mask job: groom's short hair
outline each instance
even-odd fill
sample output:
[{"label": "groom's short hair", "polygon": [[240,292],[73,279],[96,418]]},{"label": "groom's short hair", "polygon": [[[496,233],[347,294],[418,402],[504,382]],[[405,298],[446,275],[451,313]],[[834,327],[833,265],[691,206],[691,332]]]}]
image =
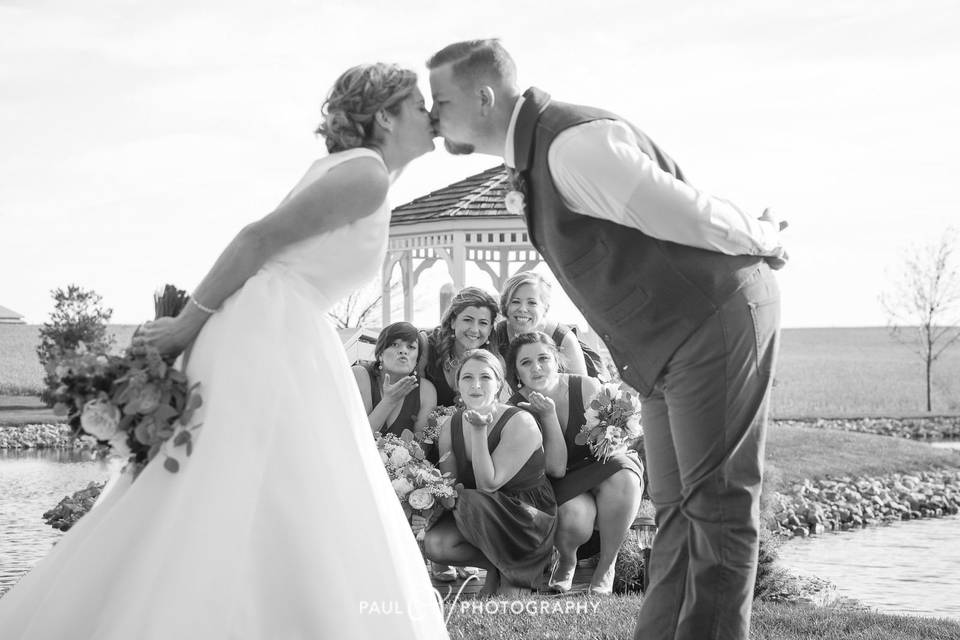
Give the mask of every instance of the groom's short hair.
[{"label": "groom's short hair", "polygon": [[426,63],[427,68],[431,70],[450,63],[454,79],[460,82],[467,79],[473,80],[482,79],[497,80],[503,84],[512,85],[516,83],[516,66],[513,59],[497,38],[462,41],[448,45],[429,58]]}]

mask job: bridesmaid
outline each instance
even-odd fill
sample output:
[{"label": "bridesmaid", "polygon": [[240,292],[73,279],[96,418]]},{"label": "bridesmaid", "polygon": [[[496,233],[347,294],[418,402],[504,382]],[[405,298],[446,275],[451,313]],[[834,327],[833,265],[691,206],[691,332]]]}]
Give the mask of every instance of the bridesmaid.
[{"label": "bridesmaid", "polygon": [[381,433],[390,433],[400,436],[405,429],[419,435],[425,426],[429,415],[437,403],[435,387],[427,380],[419,380],[416,373],[424,350],[425,340],[416,327],[406,322],[398,322],[385,327],[379,335],[375,347],[375,362],[357,364],[352,367],[372,430]]},{"label": "bridesmaid", "polygon": [[586,445],[577,445],[574,440],[585,421],[585,404],[601,387],[601,382],[591,377],[559,373],[556,344],[544,333],[521,334],[512,341],[507,358],[509,377],[516,381],[519,391],[507,402],[528,409],[536,415],[543,431],[547,473],[551,476],[559,510],[559,521],[555,542],[559,555],[549,583],[556,591],[565,592],[571,588],[577,560],[577,549],[591,538],[595,527],[600,537],[600,555],[588,589],[595,593],[612,593],[616,556],[639,507],[643,488],[641,464],[635,453],[613,455],[605,462],[598,462]]},{"label": "bridesmaid", "polygon": [[482,594],[516,596],[536,585],[551,558],[557,519],[555,496],[545,473],[545,458],[540,431],[535,420],[529,413],[502,403],[497,400],[505,382],[500,360],[488,351],[477,349],[466,354],[458,372],[458,387],[466,409],[459,410],[444,423],[440,436],[440,455],[449,454],[440,463],[440,470],[451,473],[462,486],[455,507],[426,532],[424,547],[426,556],[439,562],[482,566],[488,570]]},{"label": "bridesmaid", "polygon": [[497,302],[493,296],[478,287],[465,287],[451,300],[450,305],[443,314],[440,325],[431,332],[427,339],[427,353],[423,360],[423,377],[433,383],[436,389],[438,406],[457,406],[456,373],[466,352],[473,349],[482,348],[498,353],[490,338],[498,312]]},{"label": "bridesmaid", "polygon": [[588,375],[585,357],[578,338],[568,327],[547,317],[551,300],[551,285],[538,273],[531,271],[524,271],[516,274],[507,280],[502,291],[499,307],[504,319],[495,324],[493,341],[501,355],[506,356],[510,342],[518,335],[526,333],[541,332],[551,336],[558,346],[560,362],[564,371],[580,375]]}]

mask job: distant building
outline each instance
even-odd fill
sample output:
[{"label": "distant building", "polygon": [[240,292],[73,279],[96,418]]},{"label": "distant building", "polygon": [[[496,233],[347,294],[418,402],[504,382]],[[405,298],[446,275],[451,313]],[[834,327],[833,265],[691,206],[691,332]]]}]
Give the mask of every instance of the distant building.
[{"label": "distant building", "polygon": [[23,318],[23,316],[12,310],[3,306],[0,306],[0,324],[26,324]]}]

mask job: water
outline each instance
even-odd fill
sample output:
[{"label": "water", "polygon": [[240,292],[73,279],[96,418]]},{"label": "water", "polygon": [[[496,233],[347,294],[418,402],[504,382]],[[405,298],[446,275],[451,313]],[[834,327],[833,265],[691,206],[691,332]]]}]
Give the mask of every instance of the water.
[{"label": "water", "polygon": [[859,601],[866,606],[888,613],[960,619],[960,546],[956,543],[960,535],[960,515],[943,518],[916,520],[839,533],[829,533],[805,539],[793,539],[780,547],[779,556],[782,565],[798,573],[807,573],[829,580],[837,585],[839,594]]},{"label": "water", "polygon": [[53,544],[63,534],[49,526],[42,520],[42,514],[54,506],[64,497],[87,486],[91,481],[101,482],[109,476],[107,464],[101,461],[91,461],[87,454],[71,451],[52,450],[30,451],[0,450],[0,594],[4,593],[47,553]]},{"label": "water", "polygon": [[944,440],[940,441],[936,441],[929,443],[934,447],[941,448],[952,449],[960,451],[960,440]]},{"label": "water", "polygon": [[[829,580],[837,585],[839,593],[885,612],[960,619],[960,546],[955,541],[960,538],[960,516],[939,519],[919,520],[791,541],[780,547],[781,563],[792,570],[812,574]],[[87,486],[90,481],[104,481],[110,473],[106,463],[90,461],[85,455],[69,451],[0,451],[0,595],[45,555],[62,533],[46,525],[41,516],[63,497]]]}]

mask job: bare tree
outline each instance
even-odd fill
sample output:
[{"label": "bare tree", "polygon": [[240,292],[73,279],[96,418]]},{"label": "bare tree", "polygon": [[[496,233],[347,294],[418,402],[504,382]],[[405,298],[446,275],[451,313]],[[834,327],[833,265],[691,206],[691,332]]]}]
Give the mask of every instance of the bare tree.
[{"label": "bare tree", "polygon": [[[377,316],[374,312],[379,310],[382,300],[379,283],[375,283],[355,291],[335,305],[328,313],[329,317],[334,321],[338,329],[367,326],[378,323]],[[399,283],[391,283],[391,296],[399,287]]]},{"label": "bare tree", "polygon": [[933,365],[945,350],[960,339],[960,272],[954,256],[957,239],[956,229],[947,228],[938,242],[908,249],[905,253],[900,273],[887,291],[881,295],[880,300],[887,314],[890,333],[897,340],[914,348],[925,363],[926,411],[932,411],[931,384]]}]

